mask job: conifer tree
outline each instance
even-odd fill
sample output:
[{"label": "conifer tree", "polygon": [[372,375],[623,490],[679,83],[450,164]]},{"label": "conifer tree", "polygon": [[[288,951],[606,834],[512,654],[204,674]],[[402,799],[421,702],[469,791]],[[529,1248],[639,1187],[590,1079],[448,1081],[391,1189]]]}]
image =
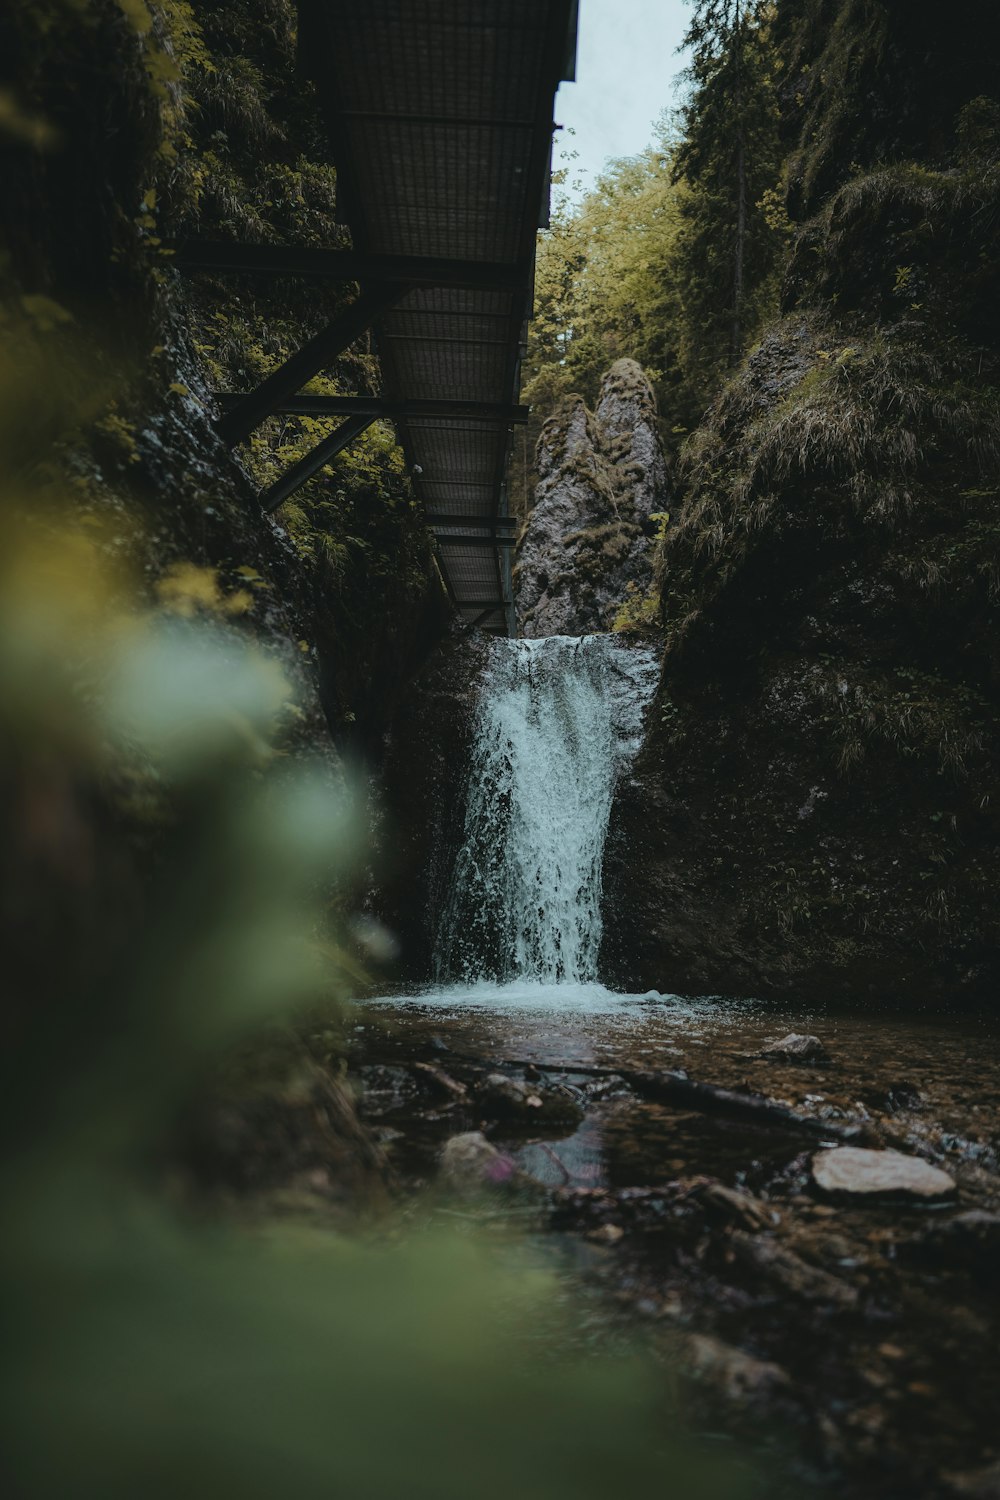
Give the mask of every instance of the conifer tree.
[{"label": "conifer tree", "polygon": [[680,287],[684,312],[684,362],[710,383],[712,374],[738,362],[748,338],[769,308],[783,236],[774,193],[780,169],[777,103],[774,76],[777,64],[767,36],[771,7],[760,0],[697,0],[684,44],[692,50],[687,76],[691,91],[683,113],[684,135],[674,161],[674,177],[689,188],[682,201],[683,226],[678,247]]}]

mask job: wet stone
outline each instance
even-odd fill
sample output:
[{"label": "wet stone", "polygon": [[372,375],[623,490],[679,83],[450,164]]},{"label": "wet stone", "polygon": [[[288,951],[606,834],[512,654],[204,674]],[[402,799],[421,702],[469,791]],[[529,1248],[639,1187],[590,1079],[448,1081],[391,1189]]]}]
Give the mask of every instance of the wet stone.
[{"label": "wet stone", "polygon": [[839,1147],[817,1153],[812,1159],[811,1170],[814,1183],[824,1192],[873,1199],[889,1197],[928,1202],[944,1200],[956,1192],[955,1182],[947,1173],[918,1158],[892,1150],[876,1150],[851,1147]]},{"label": "wet stone", "polygon": [[513,1159],[493,1146],[481,1132],[468,1132],[451,1137],[445,1144],[440,1155],[441,1176],[453,1187],[467,1191],[513,1184],[520,1175]]},{"label": "wet stone", "polygon": [[791,1032],[777,1040],[766,1043],[759,1056],[763,1058],[787,1061],[808,1062],[829,1061],[829,1055],[822,1041],[816,1036]]},{"label": "wet stone", "polygon": [[746,1402],[770,1396],[789,1385],[789,1377],[779,1365],[753,1357],[736,1347],[708,1335],[691,1335],[687,1342],[687,1350],[693,1374],[699,1379],[713,1386],[731,1401]]},{"label": "wet stone", "polygon": [[825,1302],[840,1307],[853,1307],[859,1298],[856,1289],[837,1277],[804,1261],[796,1253],[766,1236],[757,1237],[738,1231],[732,1235],[732,1248],[738,1260],[790,1294],[808,1301]]},{"label": "wet stone", "polygon": [[950,1493],[956,1496],[966,1497],[966,1500],[1000,1500],[1000,1460],[980,1469],[952,1474],[946,1477]]},{"label": "wet stone", "polygon": [[717,1182],[711,1182],[700,1191],[699,1196],[709,1214],[722,1220],[738,1224],[749,1231],[769,1227],[778,1216],[765,1204],[751,1194],[739,1189],[734,1189]]},{"label": "wet stone", "polygon": [[931,1225],[912,1248],[918,1257],[947,1269],[966,1270],[986,1276],[993,1276],[1000,1261],[1000,1214],[979,1210],[970,1210],[947,1220]]},{"label": "wet stone", "polygon": [[440,1067],[434,1064],[418,1061],[412,1065],[415,1071],[436,1091],[448,1097],[458,1100],[466,1098],[468,1091],[465,1085],[454,1079]]},{"label": "wet stone", "polygon": [[477,1090],[477,1104],[491,1117],[537,1122],[552,1121],[576,1123],[583,1118],[583,1110],[570,1092],[555,1087],[543,1088],[533,1082],[527,1083],[501,1073],[492,1073],[485,1078]]}]

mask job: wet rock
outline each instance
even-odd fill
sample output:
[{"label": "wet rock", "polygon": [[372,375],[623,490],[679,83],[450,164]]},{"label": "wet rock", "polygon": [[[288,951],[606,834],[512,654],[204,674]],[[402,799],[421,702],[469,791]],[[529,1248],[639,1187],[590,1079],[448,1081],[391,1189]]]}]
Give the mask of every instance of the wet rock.
[{"label": "wet rock", "polygon": [[897,1198],[928,1202],[940,1201],[953,1195],[956,1190],[955,1182],[947,1173],[918,1158],[892,1150],[876,1150],[853,1147],[839,1147],[817,1153],[811,1160],[812,1181],[824,1192],[868,1199]]},{"label": "wet rock", "polygon": [[516,1184],[522,1177],[513,1159],[493,1146],[481,1132],[468,1132],[451,1137],[444,1145],[439,1157],[441,1176],[451,1187],[466,1191]]},{"label": "wet rock", "polygon": [[805,1300],[829,1303],[842,1308],[853,1307],[858,1301],[857,1290],[839,1278],[802,1260],[797,1254],[769,1237],[736,1232],[732,1235],[731,1245],[737,1259],[786,1291]]},{"label": "wet rock", "polygon": [[588,1238],[596,1243],[610,1246],[618,1243],[624,1236],[624,1229],[619,1225],[608,1221],[589,1233]]},{"label": "wet rock", "polygon": [[476,1096],[478,1105],[491,1117],[535,1122],[552,1121],[574,1123],[583,1118],[583,1111],[572,1094],[555,1087],[542,1089],[535,1083],[527,1083],[502,1073],[494,1073],[487,1076],[477,1089]]},{"label": "wet rock", "polygon": [[415,1062],[412,1066],[435,1090],[457,1101],[467,1099],[468,1091],[466,1086],[453,1078],[437,1065],[424,1062]]},{"label": "wet rock", "polygon": [[777,1364],[755,1358],[736,1347],[708,1335],[690,1335],[686,1347],[693,1375],[713,1386],[728,1399],[739,1402],[748,1402],[767,1397],[788,1387],[790,1383],[787,1373]]},{"label": "wet rock", "polygon": [[778,1040],[766,1043],[758,1055],[762,1058],[766,1058],[787,1061],[808,1062],[829,1061],[829,1055],[822,1041],[816,1036],[792,1032]]},{"label": "wet rock", "polygon": [[698,1192],[698,1197],[712,1216],[752,1231],[770,1227],[777,1215],[760,1200],[745,1191],[728,1187],[718,1182],[710,1182]]},{"label": "wet rock", "polygon": [[357,1070],[362,1089],[360,1104],[360,1113],[369,1118],[378,1118],[414,1100],[417,1094],[417,1087],[409,1070],[400,1066],[377,1064],[367,1064]]},{"label": "wet rock", "polygon": [[648,380],[634,360],[618,360],[603,380],[595,413],[590,414],[579,396],[568,397],[560,410],[544,425],[537,449],[539,480],[532,510],[519,545],[514,575],[517,605],[523,635],[535,638],[555,634],[575,635],[609,630],[629,590],[645,593],[652,581],[650,517],[667,506],[666,468],[656,428],[655,400]]},{"label": "wet rock", "polygon": [[905,1109],[920,1109],[922,1101],[920,1092],[916,1085],[906,1080],[900,1080],[890,1084],[888,1088],[869,1093],[866,1097],[866,1102],[877,1109],[892,1113]]},{"label": "wet rock", "polygon": [[907,1250],[911,1256],[947,1268],[966,1270],[978,1275],[993,1276],[1000,1261],[1000,1214],[979,1210],[972,1210],[931,1225]]},{"label": "wet rock", "polygon": [[945,1476],[949,1488],[949,1492],[966,1500],[1000,1500],[1000,1460],[976,1470],[956,1473]]}]

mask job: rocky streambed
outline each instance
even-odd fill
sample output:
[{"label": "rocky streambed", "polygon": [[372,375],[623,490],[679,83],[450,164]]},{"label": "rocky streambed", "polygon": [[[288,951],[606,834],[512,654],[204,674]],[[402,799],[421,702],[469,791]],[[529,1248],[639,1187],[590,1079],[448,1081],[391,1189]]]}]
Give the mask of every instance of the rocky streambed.
[{"label": "rocky streambed", "polygon": [[1000,1246],[997,1024],[971,1017],[882,1021],[847,1013],[785,1013],[747,1003],[610,996],[595,986],[564,1009],[531,989],[378,1002],[353,1025],[352,1066],[362,1114],[384,1149],[414,1213],[494,1229],[515,1221],[563,1264],[567,1297],[579,1300],[580,1345],[634,1337],[650,1350],[692,1424],[711,1440],[777,1450],[769,1494],[844,1493],[867,1498],[1000,1495],[997,1263]]}]

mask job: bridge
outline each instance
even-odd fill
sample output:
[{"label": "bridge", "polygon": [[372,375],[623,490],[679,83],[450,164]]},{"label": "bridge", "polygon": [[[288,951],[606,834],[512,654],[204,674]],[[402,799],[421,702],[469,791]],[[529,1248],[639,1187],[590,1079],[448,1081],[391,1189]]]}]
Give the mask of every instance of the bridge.
[{"label": "bridge", "polygon": [[[560,80],[574,77],[577,0],[299,0],[300,59],[318,89],[338,176],[338,217],[351,230],[351,250],[192,242],[178,244],[176,262],[182,269],[232,270],[358,283],[358,296],[342,314],[248,393],[219,393],[219,431],[234,447],[274,412],[333,418],[330,434],[260,497],[263,510],[272,511],[380,417],[393,421],[429,526],[435,533],[440,573],[461,619],[496,633],[514,633],[510,556],[514,540],[505,492],[512,428],[528,416],[519,402],[520,362],[532,307],[536,230],[548,222],[554,96]],[[384,378],[381,397],[304,395],[301,387],[370,329]]]}]

